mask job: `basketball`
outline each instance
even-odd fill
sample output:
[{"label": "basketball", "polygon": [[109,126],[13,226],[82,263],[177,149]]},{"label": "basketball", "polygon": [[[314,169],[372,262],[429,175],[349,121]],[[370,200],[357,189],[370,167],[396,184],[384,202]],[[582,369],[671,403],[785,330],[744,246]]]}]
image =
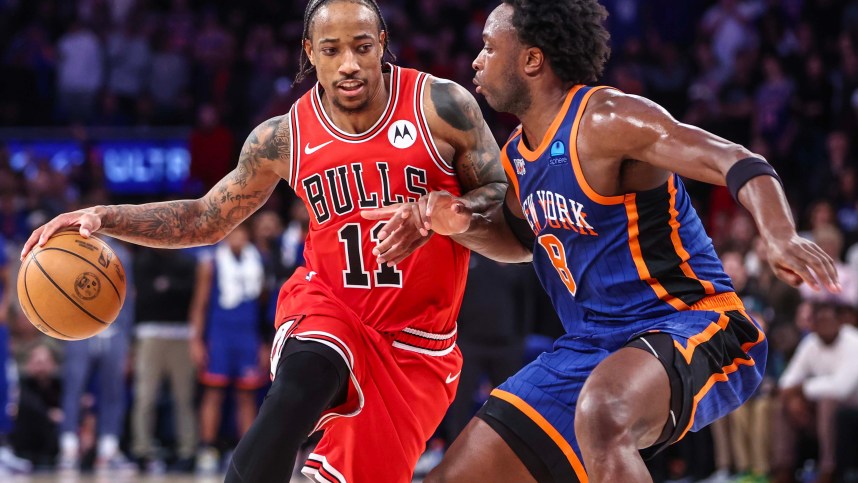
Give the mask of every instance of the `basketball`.
[{"label": "basketball", "polygon": [[76,229],[57,233],[47,241],[43,247],[35,247],[22,263],[17,280],[18,299],[23,312],[29,321],[42,332],[54,338],[66,340],[78,340],[90,337],[106,329],[117,317],[125,299],[126,289],[125,271],[120,261],[109,246],[97,236],[83,238]]}]

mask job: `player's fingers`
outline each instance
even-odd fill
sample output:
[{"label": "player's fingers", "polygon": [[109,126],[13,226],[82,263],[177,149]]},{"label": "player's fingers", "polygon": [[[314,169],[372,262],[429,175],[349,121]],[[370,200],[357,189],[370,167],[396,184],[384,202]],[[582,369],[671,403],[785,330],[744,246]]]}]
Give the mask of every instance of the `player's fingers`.
[{"label": "player's fingers", "polygon": [[361,216],[366,219],[373,220],[380,220],[387,219],[393,216],[397,211],[400,205],[401,204],[395,204],[376,209],[362,210],[361,212]]},{"label": "player's fingers", "polygon": [[[785,269],[802,278],[797,282],[800,284],[802,280],[815,291],[819,291],[819,287],[816,278],[811,271],[807,263],[796,256],[788,256],[780,268]],[[793,276],[788,278],[794,280]]]},{"label": "player's fingers", "polygon": [[439,192],[435,191],[431,191],[427,196],[426,205],[426,211],[425,211],[427,218],[431,218],[431,217],[439,198]]},{"label": "player's fingers", "polygon": [[426,223],[422,216],[419,207],[416,203],[411,206],[411,216],[414,223],[417,227],[419,232],[422,236],[428,236],[428,231],[425,227]]},{"label": "player's fingers", "polygon": [[44,225],[43,225],[32,232],[30,236],[25,243],[22,249],[20,257],[22,261],[29,253],[39,240],[41,235],[41,233],[44,229]]},{"label": "player's fingers", "polygon": [[421,214],[421,218],[423,226],[427,230],[431,230],[431,224],[429,220],[428,211],[428,196],[423,196],[417,201],[417,206]]},{"label": "player's fingers", "polygon": [[802,282],[802,277],[790,270],[781,268],[776,266],[774,269],[776,275],[782,280],[786,282],[790,285],[794,287],[798,287]]},{"label": "player's fingers", "polygon": [[397,257],[400,253],[399,248],[402,244],[400,241],[395,243],[391,243],[387,249],[381,252],[378,256],[378,261],[379,265],[389,262]]},{"label": "player's fingers", "polygon": [[58,223],[56,219],[55,219],[43,226],[43,228],[39,236],[37,246],[41,247],[62,227],[67,225]]},{"label": "player's fingers", "polygon": [[382,240],[381,233],[379,233],[379,241],[375,248],[372,250],[373,254],[377,256],[380,262],[388,260],[385,255],[398,244],[402,242],[404,238],[408,236],[408,230],[403,230],[397,229],[391,231]]},{"label": "player's fingers", "polygon": [[387,223],[382,227],[377,236],[379,240],[384,240],[401,227],[404,222],[410,215],[410,211],[406,210],[402,210],[393,215]]},{"label": "player's fingers", "polygon": [[101,228],[101,222],[98,216],[87,214],[82,216],[78,222],[80,225],[80,234],[85,237],[89,237],[90,236]]},{"label": "player's fingers", "polygon": [[392,266],[400,263],[410,256],[418,249],[429,241],[431,235],[430,231],[430,236],[420,237],[412,241],[402,253],[396,257],[388,261],[388,265]]},{"label": "player's fingers", "polygon": [[837,270],[832,258],[817,245],[813,244],[805,247],[805,249],[813,259],[815,263],[810,266],[819,277],[821,282],[832,292],[841,292],[841,287]]}]

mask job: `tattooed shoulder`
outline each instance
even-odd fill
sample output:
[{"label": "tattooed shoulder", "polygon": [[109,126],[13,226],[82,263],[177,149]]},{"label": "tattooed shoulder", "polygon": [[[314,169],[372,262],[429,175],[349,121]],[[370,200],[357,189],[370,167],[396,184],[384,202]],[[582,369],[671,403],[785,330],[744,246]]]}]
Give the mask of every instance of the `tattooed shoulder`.
[{"label": "tattooed shoulder", "polygon": [[258,172],[264,162],[289,162],[291,154],[291,134],[289,122],[289,114],[269,119],[258,126],[252,131],[245,142],[240,155],[237,169],[234,173],[234,181],[243,187],[247,186],[247,180]]},{"label": "tattooed shoulder", "polygon": [[474,98],[461,86],[453,82],[437,78],[433,78],[431,82],[430,97],[438,116],[455,129],[462,131],[468,131],[477,127],[482,123],[482,114]]}]

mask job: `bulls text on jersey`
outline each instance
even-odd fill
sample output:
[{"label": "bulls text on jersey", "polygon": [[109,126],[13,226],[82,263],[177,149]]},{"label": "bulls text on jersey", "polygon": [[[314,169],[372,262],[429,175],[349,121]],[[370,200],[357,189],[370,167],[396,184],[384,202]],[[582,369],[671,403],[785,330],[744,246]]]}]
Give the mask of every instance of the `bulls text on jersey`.
[{"label": "bulls text on jersey", "polygon": [[[317,224],[322,224],[330,220],[333,214],[344,216],[357,209],[371,209],[398,203],[417,201],[419,197],[428,193],[427,172],[423,169],[408,165],[400,169],[395,168],[391,169],[387,162],[375,162],[375,169],[366,169],[370,164],[353,163],[328,169],[321,173],[315,173],[304,178],[301,182]],[[403,176],[406,192],[413,196],[398,194],[392,195],[392,176]],[[367,192],[365,180],[369,176],[377,176],[381,182],[381,192]]]}]

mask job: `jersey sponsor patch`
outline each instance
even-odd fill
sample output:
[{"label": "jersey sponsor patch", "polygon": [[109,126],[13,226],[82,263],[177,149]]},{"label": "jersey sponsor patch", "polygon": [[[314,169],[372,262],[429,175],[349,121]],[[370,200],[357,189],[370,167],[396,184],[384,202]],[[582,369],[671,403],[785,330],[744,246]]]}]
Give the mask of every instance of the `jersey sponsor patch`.
[{"label": "jersey sponsor patch", "polygon": [[388,138],[390,143],[395,147],[401,149],[405,149],[411,147],[416,142],[417,132],[415,125],[407,120],[398,120],[390,126],[388,133]]}]

